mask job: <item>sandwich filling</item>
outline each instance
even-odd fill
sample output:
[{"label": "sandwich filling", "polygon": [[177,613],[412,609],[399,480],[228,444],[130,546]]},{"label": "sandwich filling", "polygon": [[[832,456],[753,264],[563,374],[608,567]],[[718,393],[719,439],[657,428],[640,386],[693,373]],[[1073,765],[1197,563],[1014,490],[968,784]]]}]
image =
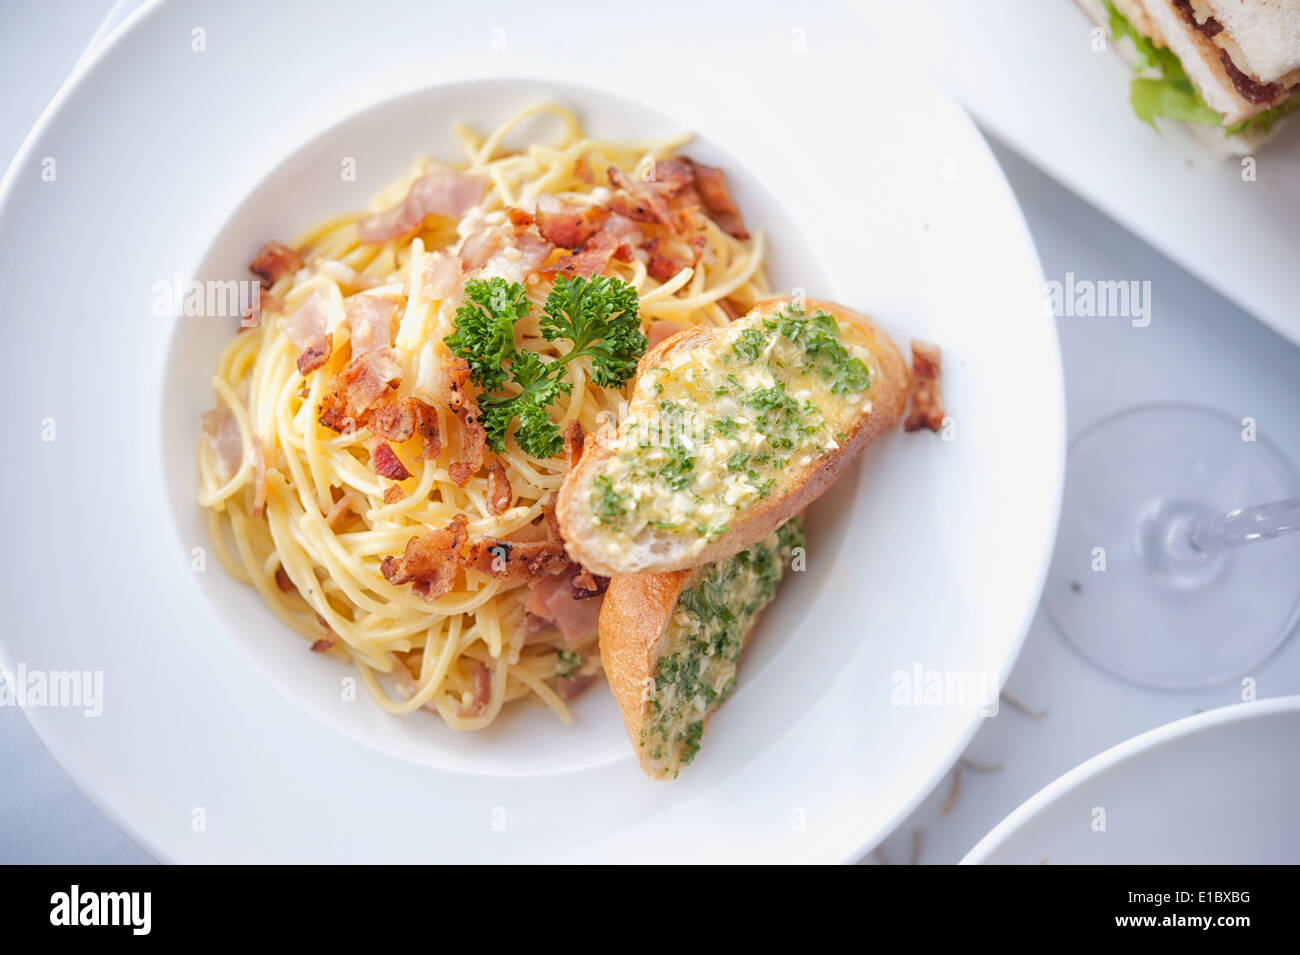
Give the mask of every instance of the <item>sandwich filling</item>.
[{"label": "sandwich filling", "polygon": [[628,553],[643,535],[670,533],[696,554],[728,529],[735,514],[778,492],[819,459],[842,446],[855,422],[871,408],[870,389],[876,362],[866,345],[851,340],[833,316],[794,305],[774,314],[755,313],[732,323],[718,339],[700,348],[677,350],[639,375],[630,413],[611,445],[610,459],[591,484],[590,507],[613,549]]},{"label": "sandwich filling", "polygon": [[661,643],[639,741],[655,777],[674,778],[697,754],[708,716],[727,699],[735,686],[738,663],[756,616],[772,598],[794,550],[805,545],[799,517],[794,518],[759,543],[726,559],[709,564],[698,573],[695,583],[680,595]]}]

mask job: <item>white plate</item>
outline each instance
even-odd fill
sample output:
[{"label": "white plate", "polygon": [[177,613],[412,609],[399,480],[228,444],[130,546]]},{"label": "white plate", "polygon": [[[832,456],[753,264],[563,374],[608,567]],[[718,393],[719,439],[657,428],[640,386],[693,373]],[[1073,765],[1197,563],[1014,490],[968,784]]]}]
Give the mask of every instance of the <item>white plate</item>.
[{"label": "white plate", "polygon": [[[1216,162],[1185,132],[1171,125],[1158,135],[1138,120],[1128,104],[1132,69],[1112,48],[1097,53],[1092,46],[1092,22],[1073,0],[983,0],[977,3],[925,0],[881,4],[876,0],[858,0],[875,9],[877,22],[914,42],[917,57],[987,129],[1084,198],[1290,340],[1300,344],[1300,270],[1295,267],[1300,248],[1300,123],[1292,122],[1254,158],[1254,181],[1245,181],[1240,161]],[[1153,321],[1161,321],[1161,288],[1153,288]],[[1143,275],[1085,276],[1094,279],[1146,279]]]},{"label": "white plate", "polygon": [[[891,53],[869,49],[868,27],[837,17],[746,9],[742,33],[735,11],[692,12],[692,28],[630,10],[623,26],[519,4],[488,14],[472,6],[434,9],[415,1],[371,8],[278,4],[274,17],[237,5],[153,5],[131,17],[49,109],[10,171],[0,203],[1,274],[9,294],[11,355],[21,356],[0,388],[15,423],[3,502],[9,606],[0,658],[9,667],[103,670],[106,702],[98,720],[64,708],[28,708],[33,725],[82,786],[153,854],[169,860],[846,860],[884,836],[936,782],[978,727],[976,707],[904,708],[891,705],[891,673],[912,669],[1008,673],[1035,605],[1049,554],[1063,471],[1063,396],[1055,329],[1040,308],[1041,277],[1027,231],[994,160],[968,120],[930,84],[918,80],[906,105],[871,104],[869,124],[852,92],[892,75]],[[191,550],[207,545],[192,498],[195,415],[212,401],[207,380],[216,349],[232,331],[152,316],[153,284],[176,273],[238,277],[258,242],[288,235],[325,212],[356,207],[421,151],[445,151],[453,121],[487,127],[547,93],[572,102],[601,136],[695,129],[699,155],[726,164],[751,222],[771,231],[773,281],[869,309],[904,342],[909,334],[941,342],[956,439],[890,434],[816,509],[810,521],[810,573],[793,580],[765,620],[736,695],[711,726],[705,755],[674,785],[642,778],[603,688],[580,701],[570,729],[540,709],[519,711],[485,734],[457,737],[432,718],[390,719],[366,700],[339,702],[342,668],[314,656],[212,561],[205,573],[191,571]],[[342,157],[357,158],[358,182],[339,181]],[[55,158],[56,180],[41,181],[42,158]],[[42,423],[53,418],[57,441],[41,442]]]},{"label": "white plate", "polygon": [[1075,768],[1026,801],[977,844],[962,862],[975,864],[1216,864],[1297,864],[1300,860],[1300,829],[1296,825],[1296,793],[1300,786],[1300,695],[1223,707],[1178,720],[1121,743]]}]

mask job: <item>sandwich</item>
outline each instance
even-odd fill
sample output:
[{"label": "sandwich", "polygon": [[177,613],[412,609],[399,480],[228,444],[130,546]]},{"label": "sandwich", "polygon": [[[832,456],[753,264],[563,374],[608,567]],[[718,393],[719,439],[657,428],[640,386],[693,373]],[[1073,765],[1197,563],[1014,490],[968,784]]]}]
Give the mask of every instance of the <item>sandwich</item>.
[{"label": "sandwich", "polygon": [[1113,43],[1139,71],[1132,84],[1130,102],[1138,117],[1154,127],[1158,117],[1185,125],[1219,157],[1248,155],[1278,131],[1286,118],[1300,109],[1300,0],[1078,0],[1081,6],[1110,33]]},{"label": "sandwich", "polygon": [[866,318],[840,306],[819,301],[768,300],[724,328],[696,326],[670,337],[641,357],[627,413],[616,432],[590,435],[580,462],[566,476],[557,498],[556,515],[572,560],[603,576],[688,569],[734,554],[758,542],[817,498],[874,438],[897,423],[904,409],[910,385],[907,367],[895,344]]}]

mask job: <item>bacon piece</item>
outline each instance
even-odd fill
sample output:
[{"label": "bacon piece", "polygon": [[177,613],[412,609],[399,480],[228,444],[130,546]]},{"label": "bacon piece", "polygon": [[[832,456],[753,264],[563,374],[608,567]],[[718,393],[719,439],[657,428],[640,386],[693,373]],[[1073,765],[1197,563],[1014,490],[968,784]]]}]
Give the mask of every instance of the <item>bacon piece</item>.
[{"label": "bacon piece", "polygon": [[201,417],[202,428],[206,439],[215,456],[218,477],[223,481],[229,479],[238,470],[242,463],[244,452],[242,436],[235,418],[227,406],[223,404],[217,408],[204,413]]},{"label": "bacon piece", "polygon": [[638,180],[612,166],[606,171],[611,185],[625,195],[612,197],[608,207],[614,211],[636,221],[660,223],[671,228],[674,223],[672,210],[668,203],[669,194],[661,183]]},{"label": "bacon piece", "polygon": [[278,242],[268,241],[258,251],[249,266],[250,271],[259,277],[261,284],[264,288],[270,288],[283,276],[303,267],[302,259],[296,251]]},{"label": "bacon piece", "polygon": [[353,359],[392,346],[394,331],[394,321],[398,308],[398,303],[389,298],[361,293],[347,298],[344,303],[345,315],[349,327]]},{"label": "bacon piece", "polygon": [[394,484],[386,488],[383,495],[383,500],[386,505],[390,505],[403,499],[406,495],[400,485]]},{"label": "bacon piece", "polygon": [[433,601],[450,591],[459,571],[459,565],[456,559],[464,548],[468,539],[466,515],[458,514],[444,527],[411,538],[407,543],[402,557],[386,556],[381,563],[381,572],[391,584],[398,585],[410,582],[417,582],[427,585],[419,591],[426,600]]},{"label": "bacon piece", "polygon": [[359,220],[358,233],[360,240],[366,244],[408,238],[420,231],[431,216],[459,219],[482,200],[489,184],[485,177],[463,174],[447,170],[436,170],[415,180],[405,198],[395,206]]},{"label": "bacon piece", "polygon": [[333,636],[319,639],[312,643],[310,648],[312,652],[322,653],[331,649],[335,643]]},{"label": "bacon piece", "polygon": [[391,357],[388,349],[379,349],[355,359],[332,379],[329,392],[322,398],[319,419],[321,425],[341,433],[350,433],[356,429],[366,412],[401,380],[401,369]]},{"label": "bacon piece", "polygon": [[289,577],[282,565],[276,568],[275,577],[275,581],[279,590],[286,593],[293,592],[296,588]]},{"label": "bacon piece", "polygon": [[601,231],[591,236],[576,253],[570,253],[542,271],[570,277],[577,276],[588,278],[603,272],[616,252],[625,247],[626,243],[613,234]]},{"label": "bacon piece", "polygon": [[601,226],[609,211],[601,207],[577,207],[557,202],[554,209],[539,205],[535,216],[539,235],[556,246],[575,249],[583,245]]},{"label": "bacon piece", "polygon": [[924,427],[937,432],[942,425],[945,415],[940,384],[940,351],[937,345],[913,339],[911,343],[912,359],[912,379],[910,391],[911,410],[904,424],[904,429],[909,432]]},{"label": "bacon piece", "polygon": [[668,338],[683,330],[683,326],[675,322],[664,320],[654,320],[647,331],[648,348],[653,348]]},{"label": "bacon piece", "polygon": [[499,227],[489,227],[470,234],[462,241],[458,254],[465,272],[475,271],[485,266],[506,243],[507,231]]},{"label": "bacon piece", "polygon": [[585,437],[583,430],[579,422],[575,418],[566,425],[562,436],[568,469],[571,470],[576,467],[583,453]]},{"label": "bacon piece", "polygon": [[282,328],[293,343],[300,349],[307,349],[326,335],[328,325],[327,304],[323,294],[314,292],[306,298],[290,313],[282,318]]},{"label": "bacon piece", "polygon": [[505,512],[509,507],[513,498],[513,491],[501,459],[497,458],[493,462],[489,471],[488,484],[487,503],[489,512],[494,515],[499,515]]},{"label": "bacon piece", "polygon": [[419,399],[408,398],[401,401],[392,401],[384,403],[373,409],[367,417],[367,426],[371,432],[392,442],[401,443],[409,439],[414,432],[416,422],[411,402]]},{"label": "bacon piece", "polygon": [[442,444],[436,409],[417,398],[409,397],[403,401],[407,409],[413,414],[416,433],[420,436],[423,446],[423,457],[427,460],[435,460],[441,452]]},{"label": "bacon piece", "polygon": [[411,475],[391,447],[385,442],[379,441],[372,450],[372,468],[377,475],[396,481],[402,481],[408,479]]},{"label": "bacon piece", "polygon": [[653,278],[661,282],[666,282],[675,276],[683,269],[689,267],[690,263],[654,253],[647,262],[647,273]]},{"label": "bacon piece", "polygon": [[471,374],[467,360],[455,355],[446,362],[445,369],[450,395],[449,406],[462,424],[462,455],[464,460],[451,465],[449,472],[454,482],[463,488],[472,475],[481,468],[486,444],[486,432],[482,424],[478,400],[465,388]]},{"label": "bacon piece", "polygon": [[569,563],[562,544],[549,541],[518,543],[490,536],[483,536],[469,541],[458,559],[462,566],[497,579],[535,579],[563,572]]},{"label": "bacon piece", "polygon": [[536,220],[533,214],[521,209],[514,207],[507,207],[505,211],[507,217],[511,224],[517,228],[523,228],[533,224]]},{"label": "bacon piece", "polygon": [[728,298],[724,298],[717,301],[717,304],[727,316],[730,321],[735,321],[745,313]]},{"label": "bacon piece", "polygon": [[480,715],[491,700],[491,672],[483,663],[478,663],[473,675],[474,690],[472,698],[468,704],[462,703],[457,710],[458,717],[465,719],[476,717]]},{"label": "bacon piece", "polygon": [[691,166],[694,186],[708,215],[727,233],[738,239],[749,239],[749,234],[745,227],[739,210],[729,190],[725,174],[719,169],[705,165],[683,157]]},{"label": "bacon piece", "polygon": [[573,166],[573,174],[575,178],[584,183],[591,184],[594,180],[593,172],[590,164],[585,156],[580,156],[575,159]]},{"label": "bacon piece", "polygon": [[570,678],[558,678],[555,685],[556,692],[564,699],[570,699],[578,695],[595,681],[595,674],[589,673],[576,673]]},{"label": "bacon piece", "polygon": [[571,593],[568,574],[554,574],[540,579],[533,584],[525,605],[526,611],[544,619],[559,628],[566,642],[570,642],[586,637],[595,632],[602,600],[577,600]]},{"label": "bacon piece", "polygon": [[459,286],[462,276],[463,266],[459,258],[454,255],[438,252],[426,257],[423,269],[423,294],[426,299],[440,301],[450,296]]},{"label": "bacon piece", "polygon": [[296,361],[296,365],[299,372],[304,377],[326,364],[332,352],[332,336],[329,332],[305,348]]},{"label": "bacon piece", "polygon": [[570,595],[576,600],[583,600],[602,595],[606,592],[611,578],[595,574],[578,564],[572,564],[569,585]]},{"label": "bacon piece", "polygon": [[612,211],[602,224],[601,231],[611,234],[618,238],[631,247],[639,246],[645,239],[644,231],[634,220]]}]

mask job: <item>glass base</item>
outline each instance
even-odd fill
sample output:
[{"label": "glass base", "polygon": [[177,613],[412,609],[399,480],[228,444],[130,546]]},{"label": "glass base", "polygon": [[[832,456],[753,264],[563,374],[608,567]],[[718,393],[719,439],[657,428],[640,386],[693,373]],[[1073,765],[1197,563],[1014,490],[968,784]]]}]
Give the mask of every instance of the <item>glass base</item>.
[{"label": "glass base", "polygon": [[1057,545],[1043,596],[1049,615],[1071,643],[1098,666],[1128,681],[1159,688],[1191,688],[1212,685],[1245,676],[1284,641],[1300,617],[1300,535],[1203,552],[1189,545],[1188,532],[1197,521],[1215,518],[1234,508],[1300,495],[1300,479],[1285,459],[1264,439],[1245,440],[1243,423],[1223,413],[1185,404],[1153,404],[1130,409],[1102,421],[1083,434],[1071,448]]}]

